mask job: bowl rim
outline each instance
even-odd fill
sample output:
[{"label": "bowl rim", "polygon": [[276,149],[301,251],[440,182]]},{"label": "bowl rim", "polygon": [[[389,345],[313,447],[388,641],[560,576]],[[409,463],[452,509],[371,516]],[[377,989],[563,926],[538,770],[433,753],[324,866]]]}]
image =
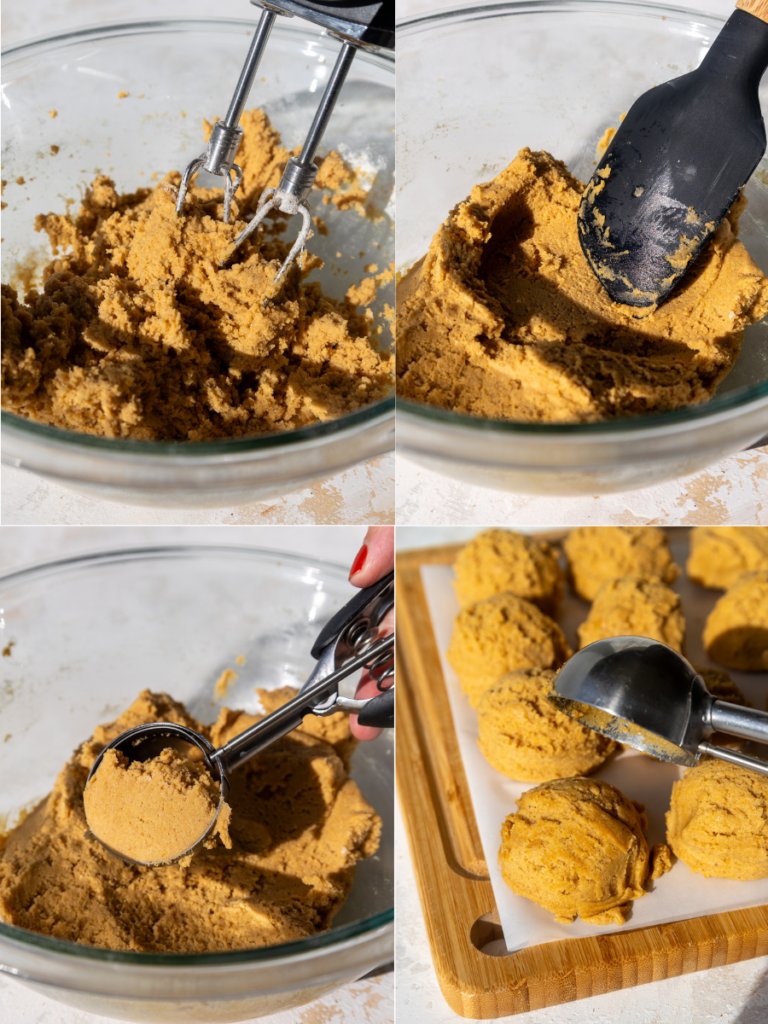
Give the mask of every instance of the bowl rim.
[{"label": "bowl rim", "polygon": [[[169,967],[220,968],[294,959],[310,953],[320,953],[352,943],[358,938],[391,931],[394,923],[394,905],[371,916],[298,940],[265,947],[202,953],[165,953],[113,950],[58,939],[0,921],[0,938],[42,954],[56,954],[80,960],[125,964],[134,967]],[[225,556],[237,561],[276,562],[298,568],[310,565],[341,581],[347,580],[348,567],[307,555],[239,544],[188,544],[139,545],[138,546],[103,550],[42,561],[0,573],[0,597],[7,588],[84,568],[100,569],[117,564],[167,559],[178,560]]]},{"label": "bowl rim", "polygon": [[[693,427],[697,421],[716,420],[719,414],[768,406],[768,380],[713,397],[700,404],[667,411],[621,417],[590,423],[540,423],[479,417],[397,396],[397,408],[406,416],[430,426],[446,426],[457,432],[497,432],[508,435],[525,434],[544,439],[583,437],[602,439],[608,434],[636,436],[644,431],[663,432],[672,427]],[[402,37],[408,37],[454,20],[464,21],[522,14],[589,13],[608,11],[629,15],[702,21],[712,27],[723,26],[727,17],[672,5],[632,0],[501,0],[470,6],[461,5],[404,18],[396,23]]]},{"label": "bowl rim", "polygon": [[[393,418],[395,411],[394,385],[391,395],[330,420],[290,430],[272,431],[232,438],[223,438],[206,441],[158,441],[109,438],[49,426],[5,410],[0,415],[2,429],[17,432],[33,441],[58,443],[69,449],[81,449],[94,454],[100,452],[134,456],[171,457],[187,460],[202,456],[239,456],[265,450],[291,448],[306,442],[327,440],[340,432],[383,423]],[[155,35],[167,32],[210,32],[218,29],[233,35],[244,30],[251,33],[256,29],[257,19],[167,17],[158,19],[116,20],[103,25],[90,25],[70,31],[36,37],[1,50],[4,81],[6,69],[11,72],[15,62],[38,56],[48,51],[82,43],[134,35]],[[301,19],[282,19],[274,26],[272,34],[296,37],[309,35],[335,45],[339,39]],[[354,59],[385,68],[394,75],[395,57],[387,51],[372,52],[360,48]]]}]

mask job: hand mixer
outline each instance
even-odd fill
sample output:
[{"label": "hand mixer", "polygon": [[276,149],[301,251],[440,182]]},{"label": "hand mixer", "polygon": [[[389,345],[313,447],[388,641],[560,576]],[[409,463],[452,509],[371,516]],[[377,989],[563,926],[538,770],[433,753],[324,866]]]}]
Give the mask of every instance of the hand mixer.
[{"label": "hand mixer", "polygon": [[707,737],[717,731],[768,744],[768,713],[719,700],[709,693],[703,680],[682,655],[658,641],[636,636],[623,636],[596,641],[574,654],[554,679],[548,698],[558,709],[595,731],[661,759],[687,766],[694,766],[704,754],[768,775],[768,762],[709,743]]},{"label": "hand mixer", "polygon": [[393,49],[395,40],[394,19],[395,0],[380,0],[358,3],[354,0],[328,0],[324,3],[307,0],[250,0],[263,11],[225,118],[214,123],[206,151],[186,167],[180,185],[176,207],[177,215],[182,213],[186,194],[193,176],[201,169],[224,178],[224,222],[229,224],[232,200],[242,180],[242,170],[234,161],[243,133],[239,124],[250,90],[277,16],[292,17],[296,15],[324,28],[342,41],[342,46],[299,157],[290,157],[277,188],[266,188],[259,199],[256,215],[234,241],[233,252],[255,230],[269,212],[274,209],[289,215],[300,214],[303,222],[298,237],[274,279],[277,284],[305,244],[311,233],[311,214],[307,199],[319,169],[313,159],[333,111],[358,48],[370,50]]},{"label": "hand mixer", "polygon": [[[163,750],[170,747],[185,757],[201,758],[211,775],[220,785],[220,800],[217,814],[200,838],[172,861],[189,855],[214,829],[218,815],[228,798],[230,774],[241,765],[300,725],[306,714],[325,716],[341,710],[358,714],[359,724],[383,728],[394,727],[394,685],[385,688],[384,683],[393,676],[394,635],[378,638],[382,621],[394,604],[394,571],[374,584],[362,590],[331,618],[317,637],[311,652],[317,664],[297,696],[218,749],[203,736],[186,727],[166,722],[152,723],[136,727],[121,734],[101,751],[89,773],[86,786],[97,771],[107,750],[115,749],[131,761],[146,761],[159,756]],[[379,693],[363,701],[339,696],[338,685],[342,679],[364,667],[378,684]],[[145,863],[129,859],[102,842],[110,853],[130,863]]]}]

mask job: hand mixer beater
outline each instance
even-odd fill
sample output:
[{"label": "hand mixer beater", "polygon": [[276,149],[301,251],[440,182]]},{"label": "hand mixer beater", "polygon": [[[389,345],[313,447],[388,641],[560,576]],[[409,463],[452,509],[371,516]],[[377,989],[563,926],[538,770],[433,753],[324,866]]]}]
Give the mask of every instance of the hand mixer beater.
[{"label": "hand mixer beater", "polygon": [[324,28],[342,41],[342,46],[299,157],[290,157],[277,188],[266,188],[261,196],[254,217],[234,241],[233,252],[254,231],[272,209],[289,215],[300,214],[303,222],[298,237],[274,279],[277,284],[303,248],[311,233],[312,220],[307,198],[319,169],[313,159],[333,111],[358,48],[370,50],[394,49],[394,0],[380,0],[370,3],[358,3],[354,0],[328,0],[322,3],[311,0],[250,0],[263,11],[225,118],[214,123],[206,151],[187,166],[182,177],[176,207],[177,216],[182,213],[186,194],[193,176],[201,169],[224,178],[224,223],[230,222],[232,200],[242,180],[242,170],[234,161],[243,133],[239,123],[253,82],[277,16],[298,16]]}]

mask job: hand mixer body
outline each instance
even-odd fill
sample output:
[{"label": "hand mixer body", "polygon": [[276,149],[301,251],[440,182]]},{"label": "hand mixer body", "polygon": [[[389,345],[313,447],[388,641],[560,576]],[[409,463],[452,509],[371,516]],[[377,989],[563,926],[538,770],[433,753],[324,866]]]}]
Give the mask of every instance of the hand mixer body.
[{"label": "hand mixer body", "polygon": [[[131,761],[147,761],[157,757],[168,747],[191,759],[204,762],[213,779],[220,784],[220,798],[217,813],[207,828],[187,850],[171,859],[175,861],[187,856],[210,835],[228,798],[230,773],[243,763],[299,726],[306,714],[327,715],[339,710],[358,712],[362,723],[385,728],[394,726],[394,686],[384,689],[380,685],[390,677],[394,636],[377,638],[381,622],[394,603],[394,572],[390,573],[374,584],[360,591],[326,623],[311,650],[318,663],[297,696],[216,750],[207,739],[188,728],[167,722],[152,723],[136,727],[121,734],[101,751],[89,772],[86,787],[98,770],[107,750],[117,750]],[[359,702],[338,696],[339,681],[364,667],[379,681],[381,691],[377,696]],[[131,863],[148,863],[133,860],[102,842],[109,852]],[[92,837],[102,843],[98,835],[91,832]],[[158,864],[172,861],[152,861]]]},{"label": "hand mixer body", "polygon": [[226,116],[214,124],[206,152],[187,165],[180,185],[176,207],[177,214],[182,213],[188,188],[193,176],[201,169],[224,176],[225,190],[223,220],[229,223],[232,199],[242,179],[242,171],[234,161],[242,135],[239,121],[277,15],[298,16],[324,28],[342,41],[342,46],[299,157],[290,157],[277,188],[265,189],[259,201],[256,214],[235,240],[226,262],[272,210],[302,217],[302,226],[295,242],[272,282],[277,284],[302,250],[311,234],[311,214],[307,199],[318,171],[314,157],[345,81],[357,49],[395,49],[394,0],[378,0],[374,3],[357,4],[352,0],[332,0],[326,4],[306,0],[250,0],[264,9]]}]

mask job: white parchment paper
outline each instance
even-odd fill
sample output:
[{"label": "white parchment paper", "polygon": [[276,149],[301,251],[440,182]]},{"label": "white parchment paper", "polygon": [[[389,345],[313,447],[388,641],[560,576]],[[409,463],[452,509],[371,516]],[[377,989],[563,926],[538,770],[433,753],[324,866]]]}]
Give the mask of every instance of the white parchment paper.
[{"label": "white parchment paper", "polygon": [[[650,893],[635,901],[625,926],[600,926],[584,924],[579,918],[572,924],[558,924],[551,913],[532,902],[511,892],[503,881],[497,861],[500,827],[506,816],[516,811],[516,798],[535,784],[511,781],[491,767],[482,756],[477,743],[477,715],[460,688],[459,680],[445,657],[458,607],[452,586],[453,570],[449,566],[423,565],[421,574],[446,684],[454,723],[506,944],[509,951],[561,939],[583,937],[660,924],[768,903],[768,878],[752,882],[710,879],[694,873],[681,861],[675,861],[672,870],[654,883]],[[628,798],[644,803],[649,823],[647,834],[649,845],[665,841],[665,814],[668,809],[672,785],[684,769],[652,759],[636,751],[627,750],[610,759],[593,775],[618,787]],[[693,586],[685,577],[673,587],[681,594],[690,638],[685,649],[689,660],[708,665],[700,640],[704,620],[719,594]],[[576,650],[576,626],[587,617],[589,605],[567,594],[559,620],[572,646]],[[756,707],[765,708],[768,675],[731,673],[733,679]],[[678,564],[684,564],[686,552],[672,549]]]}]

